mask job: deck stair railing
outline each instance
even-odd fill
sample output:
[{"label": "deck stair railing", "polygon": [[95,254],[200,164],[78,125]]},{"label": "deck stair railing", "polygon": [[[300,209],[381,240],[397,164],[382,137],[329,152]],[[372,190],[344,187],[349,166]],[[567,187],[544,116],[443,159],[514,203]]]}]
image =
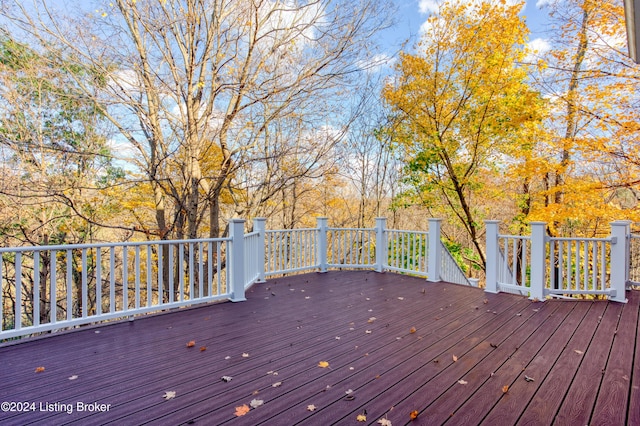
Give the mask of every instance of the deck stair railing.
[{"label": "deck stair railing", "polygon": [[626,302],[625,292],[629,277],[629,243],[630,237],[628,221],[611,222],[611,235],[605,238],[549,238],[546,232],[546,222],[531,222],[531,235],[526,236],[503,235],[498,233],[499,221],[486,221],[486,243],[487,251],[486,292],[508,291],[528,294],[531,299],[543,300],[547,297],[569,298],[591,296],[607,296],[611,301]]}]

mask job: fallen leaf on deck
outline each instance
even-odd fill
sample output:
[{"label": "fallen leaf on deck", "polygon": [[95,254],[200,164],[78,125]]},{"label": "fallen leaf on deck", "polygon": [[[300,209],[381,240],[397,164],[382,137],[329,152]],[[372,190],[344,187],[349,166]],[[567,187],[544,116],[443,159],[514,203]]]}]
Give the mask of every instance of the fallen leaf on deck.
[{"label": "fallen leaf on deck", "polygon": [[575,353],[579,354],[583,354],[584,352],[580,350],[576,350],[578,349],[574,350]]},{"label": "fallen leaf on deck", "polygon": [[227,356],[223,359],[228,360],[232,358],[229,356]]},{"label": "fallen leaf on deck", "polygon": [[248,405],[244,404],[241,406],[235,407],[235,416],[243,416],[247,414],[250,410],[250,408]]},{"label": "fallen leaf on deck", "polygon": [[190,348],[195,346],[195,341],[191,340],[193,341],[189,341],[186,345],[189,349]]},{"label": "fallen leaf on deck", "polygon": [[489,300],[488,302],[488,299],[484,299],[483,302],[483,304],[488,304]]},{"label": "fallen leaf on deck", "polygon": [[348,389],[348,390],[344,392],[348,395],[349,395],[353,393],[354,391],[352,389]]},{"label": "fallen leaf on deck", "polygon": [[73,375],[69,377],[68,376],[68,380],[75,380],[79,377],[77,375]]},{"label": "fallen leaf on deck", "polygon": [[419,414],[418,410],[412,410],[410,414],[410,418],[411,420],[415,420],[418,416]]},{"label": "fallen leaf on deck", "polygon": [[396,299],[400,300],[404,300],[404,297],[399,297]]},{"label": "fallen leaf on deck", "polygon": [[256,408],[264,404],[264,401],[259,399],[254,399],[249,403],[250,407],[255,408]]},{"label": "fallen leaf on deck", "polygon": [[356,420],[360,422],[365,422],[367,421],[366,416],[365,414],[359,414],[358,416],[357,414]]},{"label": "fallen leaf on deck", "polygon": [[524,377],[525,381],[529,382],[533,382],[535,379],[526,375]]},{"label": "fallen leaf on deck", "polygon": [[342,338],[340,336],[336,336],[335,339],[335,340],[339,340]]},{"label": "fallen leaf on deck", "polygon": [[38,366],[35,370],[36,373],[44,372],[45,371],[45,367],[41,366],[39,368]]},{"label": "fallen leaf on deck", "polygon": [[464,385],[468,384],[468,382],[462,379],[458,380],[458,383],[462,385]]},{"label": "fallen leaf on deck", "polygon": [[221,380],[225,382],[229,382],[233,379],[232,378],[231,376],[223,376],[222,375]]},{"label": "fallen leaf on deck", "polygon": [[276,382],[272,384],[272,387],[276,388],[281,386],[282,384],[282,382]]},{"label": "fallen leaf on deck", "polygon": [[310,296],[306,296],[305,299],[307,300],[311,298]]},{"label": "fallen leaf on deck", "polygon": [[457,362],[458,358],[456,355],[452,355],[452,358],[453,362]]},{"label": "fallen leaf on deck", "polygon": [[207,347],[206,349],[206,346],[202,346],[201,348],[200,346],[200,350],[201,352],[206,351]]},{"label": "fallen leaf on deck", "polygon": [[165,391],[163,397],[165,400],[169,400],[175,398],[176,394],[176,392],[174,391]]},{"label": "fallen leaf on deck", "polygon": [[372,323],[378,318],[374,317],[371,317],[368,319],[368,323]]},{"label": "fallen leaf on deck", "polygon": [[323,368],[328,368],[329,366],[329,362],[325,361],[321,361],[318,363],[318,367]]},{"label": "fallen leaf on deck", "polygon": [[510,386],[506,385],[502,387],[502,392],[506,394],[508,392],[509,388],[509,387]]},{"label": "fallen leaf on deck", "polygon": [[311,404],[307,406],[307,410],[312,412],[315,411],[316,407],[315,405]]},{"label": "fallen leaf on deck", "polygon": [[249,357],[249,354],[248,353],[244,353],[243,352],[242,357],[245,358]]},{"label": "fallen leaf on deck", "polygon": [[382,418],[378,420],[377,423],[383,426],[392,426],[392,425],[391,421],[386,418]]},{"label": "fallen leaf on deck", "polygon": [[365,332],[366,334],[370,334],[373,332],[370,330],[366,330]]},{"label": "fallen leaf on deck", "polygon": [[417,332],[415,331],[417,331],[415,327],[411,327],[409,332],[412,334]]}]

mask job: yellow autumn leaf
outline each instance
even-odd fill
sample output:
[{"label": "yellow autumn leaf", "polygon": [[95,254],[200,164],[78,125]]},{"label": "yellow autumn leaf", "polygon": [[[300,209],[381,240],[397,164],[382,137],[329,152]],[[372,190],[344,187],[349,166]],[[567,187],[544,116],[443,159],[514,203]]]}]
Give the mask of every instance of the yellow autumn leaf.
[{"label": "yellow autumn leaf", "polygon": [[328,368],[329,366],[329,362],[325,361],[321,361],[318,363],[318,367],[323,368]]},{"label": "yellow autumn leaf", "polygon": [[40,366],[35,369],[36,374],[37,373],[43,372],[45,371],[45,367],[41,366]]},{"label": "yellow autumn leaf", "polygon": [[357,414],[356,420],[360,422],[366,422],[367,420],[366,415],[364,414],[359,414],[358,416]]}]

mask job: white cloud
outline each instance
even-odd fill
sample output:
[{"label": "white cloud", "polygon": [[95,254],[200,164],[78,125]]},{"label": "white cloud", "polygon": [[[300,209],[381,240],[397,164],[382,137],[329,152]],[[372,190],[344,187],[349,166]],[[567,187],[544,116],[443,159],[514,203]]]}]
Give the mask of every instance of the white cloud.
[{"label": "white cloud", "polygon": [[421,14],[426,14],[437,13],[439,10],[440,5],[437,1],[431,0],[420,0],[419,5],[419,10]]},{"label": "white cloud", "polygon": [[541,9],[552,4],[555,1],[553,0],[537,0],[536,4],[536,8]]},{"label": "white cloud", "polygon": [[537,38],[532,40],[527,44],[526,49],[527,55],[524,62],[534,62],[543,57],[545,53],[551,50],[551,45],[547,39]]}]

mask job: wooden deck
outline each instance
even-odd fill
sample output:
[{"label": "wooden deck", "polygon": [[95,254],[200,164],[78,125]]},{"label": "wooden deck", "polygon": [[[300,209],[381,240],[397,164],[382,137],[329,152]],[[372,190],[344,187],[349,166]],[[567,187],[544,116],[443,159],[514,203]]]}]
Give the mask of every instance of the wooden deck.
[{"label": "wooden deck", "polygon": [[[280,278],[252,287],[243,303],[220,303],[69,332],[0,347],[0,401],[27,402],[30,412],[0,412],[0,424],[123,424],[281,425],[378,424],[379,419],[387,419],[394,425],[476,424],[499,425],[525,424],[600,425],[640,424],[640,348],[638,344],[639,291],[628,292],[629,303],[552,301],[532,302],[523,297],[509,294],[487,294],[480,290],[446,283],[428,283],[421,279],[389,273],[361,272],[333,272]],[[78,411],[78,403],[105,404],[100,412]],[[251,411],[236,417],[236,408],[246,404]],[[164,399],[165,392],[175,392],[175,398]],[[419,416],[412,422],[409,414],[415,410]],[[366,422],[358,422],[357,416],[366,414]],[[328,368],[319,367],[320,361],[328,361]]]}]

